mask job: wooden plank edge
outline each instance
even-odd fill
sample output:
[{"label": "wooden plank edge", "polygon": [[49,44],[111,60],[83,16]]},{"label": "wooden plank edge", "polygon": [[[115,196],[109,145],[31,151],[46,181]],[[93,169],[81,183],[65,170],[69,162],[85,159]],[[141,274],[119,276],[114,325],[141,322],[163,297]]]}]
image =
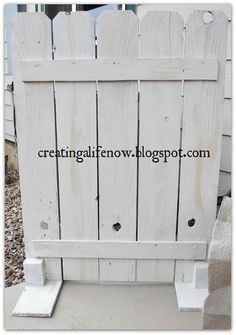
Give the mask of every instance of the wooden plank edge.
[{"label": "wooden plank edge", "polygon": [[[47,281],[44,286],[25,286],[24,290],[21,294],[12,313],[12,316],[17,317],[31,317],[50,318],[52,315],[54,310],[62,287],[63,281]],[[33,304],[33,300],[36,298],[38,299]]]},{"label": "wooden plank edge", "polygon": [[204,241],[158,241],[108,241],[64,240],[32,240],[32,252],[34,257],[47,257],[80,258],[96,258],[133,259],[164,259],[205,260],[207,252],[207,243]]}]

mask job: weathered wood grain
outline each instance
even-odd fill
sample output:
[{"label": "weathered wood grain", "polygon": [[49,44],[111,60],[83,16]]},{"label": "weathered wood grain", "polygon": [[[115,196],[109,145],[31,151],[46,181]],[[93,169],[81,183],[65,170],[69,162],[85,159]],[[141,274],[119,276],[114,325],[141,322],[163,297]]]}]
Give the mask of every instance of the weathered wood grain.
[{"label": "weathered wood grain", "polygon": [[[168,159],[168,163],[164,163],[162,158],[158,163],[153,163],[150,158],[141,158],[139,161],[139,169],[138,240],[175,240],[178,190],[179,159]],[[182,82],[152,82],[140,81],[140,129],[139,144],[152,151],[162,148],[169,150],[178,150],[180,146],[180,135],[181,115],[183,107],[182,90]],[[140,57],[175,58],[179,58],[183,56],[183,47],[182,32],[184,27],[182,18],[177,13],[161,11],[159,12],[149,12],[142,18],[140,30],[141,37],[140,44]],[[165,282],[172,282],[174,274],[174,261],[137,261],[137,280],[142,281]]]},{"label": "weathered wood grain", "polygon": [[[18,146],[19,168],[21,189],[24,232],[24,237],[26,252],[26,257],[31,257],[31,243],[33,239],[38,238],[42,239],[49,238],[59,238],[58,202],[57,193],[56,159],[42,159],[38,157],[38,151],[45,148],[55,149],[55,129],[53,87],[52,83],[33,83],[23,84],[21,80],[20,71],[20,62],[27,59],[36,60],[46,59],[51,60],[52,56],[51,27],[51,22],[45,14],[41,13],[19,13],[13,18],[12,29],[13,65],[15,92],[16,120],[16,124],[18,140]],[[60,259],[45,259],[46,279],[61,280],[61,264]]]},{"label": "weathered wood grain", "polygon": [[[100,240],[136,240],[136,198],[137,158],[129,159],[125,158],[113,159],[105,158],[107,159],[99,159],[99,183],[100,227]],[[138,106],[138,82],[107,82],[105,83],[98,83],[98,144],[105,148],[113,150],[120,149],[134,149],[137,144],[137,126],[138,118],[137,114]],[[98,19],[96,28],[97,40],[97,59],[105,59],[115,57],[119,59],[138,57],[138,20],[134,13],[127,11],[104,11]],[[135,260],[107,260],[100,260],[100,280],[131,281],[135,280]],[[121,224],[121,229],[117,232],[112,226],[117,223]]]},{"label": "weathered wood grain", "polygon": [[[43,61],[34,62],[30,61],[26,61],[22,62],[22,79],[24,82],[67,81],[123,81],[146,80],[144,81],[162,80],[217,80],[218,68],[218,64],[217,60],[192,59],[148,59],[148,57],[143,59],[116,59],[114,56],[114,59],[74,60],[76,59],[65,60]],[[55,53],[58,53],[56,48]]]},{"label": "weathered wood grain", "polygon": [[[184,151],[191,150],[198,150],[202,149],[210,151],[210,158],[204,159],[199,158],[193,159],[181,159],[181,165],[179,206],[178,235],[178,241],[189,241],[196,239],[210,241],[212,230],[216,215],[217,188],[218,182],[220,162],[220,146],[222,130],[222,118],[226,51],[227,35],[227,19],[222,12],[213,12],[212,22],[208,24],[204,22],[202,11],[195,11],[188,19],[186,25],[185,50],[185,57],[197,57],[201,58],[203,55],[209,59],[218,59],[219,63],[219,73],[217,82],[184,82],[184,106],[183,125],[182,148]],[[177,276],[176,281],[188,281],[192,266],[191,262],[186,266],[181,262],[177,262],[176,266]],[[192,226],[188,226],[188,221],[194,219],[196,223]]]},{"label": "weathered wood grain", "polygon": [[66,240],[50,240],[46,241],[42,240],[35,240],[33,243],[34,252],[36,257],[52,257],[85,258],[105,258],[122,259],[162,259],[166,260],[175,259],[205,259],[206,255],[206,248],[207,246],[205,242],[182,242],[160,241],[150,241],[146,242],[142,241],[135,242],[124,241],[120,242],[116,241],[90,241],[82,240],[84,241]]},{"label": "weathered wood grain", "polygon": [[156,3],[154,4],[143,4],[137,5],[137,9],[136,11],[139,18],[141,18],[149,11],[173,11],[179,13],[184,20],[187,20],[188,16],[194,11],[198,10],[203,11],[222,11],[230,22],[232,19],[232,5],[228,3]]},{"label": "weathered wood grain", "polygon": [[47,281],[44,286],[26,286],[19,299],[12,313],[12,316],[25,317],[40,317],[44,318],[47,317],[51,317],[59,295],[62,285],[62,281]]},{"label": "weathered wood grain", "polygon": [[[85,159],[83,163],[79,163],[73,158],[59,158],[58,164],[59,170],[60,198],[61,226],[61,233],[62,239],[93,239],[97,240],[98,236],[97,181],[97,163],[96,159]],[[68,148],[71,150],[86,150],[89,146],[96,147],[96,83],[60,83],[56,82],[55,87],[57,130],[58,148]],[[60,12],[53,21],[53,30],[55,51],[54,56],[55,60],[66,59],[95,58],[95,50],[94,24],[91,17],[88,13],[80,12],[66,13]],[[98,278],[98,262],[96,259],[92,260],[81,260],[63,259],[63,266],[64,280],[81,280],[96,281]]]}]

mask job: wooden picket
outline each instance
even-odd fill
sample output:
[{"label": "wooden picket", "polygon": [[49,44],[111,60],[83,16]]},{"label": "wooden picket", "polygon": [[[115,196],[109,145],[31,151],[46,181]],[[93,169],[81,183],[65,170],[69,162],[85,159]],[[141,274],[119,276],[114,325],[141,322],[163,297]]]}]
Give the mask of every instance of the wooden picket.
[{"label": "wooden picket", "polygon": [[[59,230],[58,203],[56,164],[56,160],[42,160],[35,153],[43,147],[56,148],[55,139],[54,104],[52,83],[42,83],[38,84],[32,83],[23,84],[21,80],[20,67],[21,60],[29,60],[52,59],[51,26],[50,20],[43,13],[35,14],[25,14],[16,15],[13,22],[12,40],[13,50],[13,65],[15,94],[16,122],[19,163],[19,167],[23,214],[24,220],[24,238],[27,258],[31,256],[31,241],[36,238],[47,239],[60,239]],[[61,265],[60,260],[45,259],[46,271],[46,275],[48,279],[61,279]]]},{"label": "wooden picket", "polygon": [[[138,230],[138,240],[153,240],[174,241],[176,236],[176,226],[178,187],[179,161],[172,158],[168,163],[160,162],[154,165],[151,160],[139,159],[139,210],[138,217],[139,221]],[[140,84],[140,134],[139,143],[152,150],[157,150],[158,147],[164,147],[170,150],[178,150],[180,145],[180,128],[182,108],[182,85],[181,81],[171,81],[151,82],[142,81]],[[182,36],[184,25],[183,21],[177,13],[166,12],[148,12],[141,21],[140,38],[140,56],[152,58],[182,58],[183,54],[183,40]],[[173,282],[174,270],[174,261],[150,260],[146,260],[137,262],[137,281],[169,282]]]},{"label": "wooden picket", "polygon": [[[137,160],[123,158],[118,160],[110,159],[99,159],[99,186],[100,240],[125,240],[136,241],[136,200]],[[138,120],[137,116],[138,110],[138,82],[110,82],[106,83],[102,82],[98,82],[98,144],[104,148],[116,150],[118,148],[125,148],[129,149],[134,148],[137,144],[137,126]],[[116,58],[120,59],[138,57],[138,18],[131,12],[125,12],[117,11],[115,12],[104,12],[99,18],[97,24],[97,44],[98,42],[97,55],[98,59],[103,58]],[[100,280],[135,281],[135,261],[131,260],[116,260],[106,259],[100,261]],[[117,223],[121,224],[121,229],[117,232],[112,226]]]},{"label": "wooden picket", "polygon": [[[97,228],[98,230],[97,189],[97,161],[92,159],[78,165],[76,161],[72,159],[59,158],[59,179],[60,201],[61,225],[61,239],[92,239],[97,239],[98,235]],[[55,88],[56,110],[57,134],[57,143],[59,148],[64,148],[68,147],[73,150],[84,149],[89,145],[96,146],[96,83],[67,83],[55,82]],[[69,15],[65,13],[59,13],[53,21],[53,41],[55,45],[54,60],[66,59],[90,59],[95,57],[95,50],[94,27],[92,18],[84,12],[74,12]],[[67,259],[63,261],[63,271],[64,279],[69,280],[88,280],[93,281],[98,279],[98,260],[91,260]]]},{"label": "wooden picket", "polygon": [[[184,87],[184,105],[183,124],[182,149],[186,151],[194,148],[198,150],[204,148],[210,150],[211,155],[211,159],[181,160],[179,207],[178,234],[178,241],[204,240],[210,242],[213,227],[216,215],[216,206],[217,192],[220,164],[220,151],[222,128],[223,93],[224,81],[227,35],[227,18],[219,12],[215,12],[212,16],[212,21],[208,25],[204,20],[202,11],[197,11],[190,15],[186,23],[185,57],[188,58],[192,57],[197,58],[218,59],[219,64],[218,81],[190,82],[185,82]],[[176,280],[181,281],[190,281],[194,262],[181,261],[176,263]],[[189,221],[193,219],[196,220],[194,226],[189,225]]]},{"label": "wooden picket", "polygon": [[[46,265],[46,278],[58,280],[62,278],[68,280],[91,281],[155,282],[192,281],[194,260],[204,260],[215,217],[220,156],[221,125],[227,34],[227,21],[223,13],[198,11],[189,16],[185,25],[178,13],[166,11],[150,11],[139,21],[133,12],[126,11],[105,11],[95,24],[87,12],[59,13],[52,23],[41,13],[18,14],[13,23],[14,78],[21,187],[23,200],[23,216],[27,257],[43,257]],[[169,158],[168,162],[153,163],[150,158],[87,158],[80,164],[73,158],[42,159],[36,154],[43,149],[55,149],[85,150],[89,146],[96,148],[100,146],[106,150],[145,148],[149,150],[210,150],[211,158],[183,159]]]}]

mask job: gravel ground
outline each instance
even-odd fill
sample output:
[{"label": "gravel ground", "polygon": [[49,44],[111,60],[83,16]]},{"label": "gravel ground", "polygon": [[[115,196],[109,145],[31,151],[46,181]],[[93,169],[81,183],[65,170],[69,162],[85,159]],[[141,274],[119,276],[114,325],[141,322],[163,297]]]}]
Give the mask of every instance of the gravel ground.
[{"label": "gravel ground", "polygon": [[5,186],[5,285],[6,287],[17,284],[24,281],[23,268],[23,262],[25,258],[24,246],[23,231],[22,217],[21,198],[18,172],[11,170],[8,173]]}]

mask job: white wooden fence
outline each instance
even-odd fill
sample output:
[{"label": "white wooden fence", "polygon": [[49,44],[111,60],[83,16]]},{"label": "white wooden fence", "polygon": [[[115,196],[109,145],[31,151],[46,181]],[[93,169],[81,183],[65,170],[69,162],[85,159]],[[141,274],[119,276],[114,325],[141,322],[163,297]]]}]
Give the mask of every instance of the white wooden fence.
[{"label": "white wooden fence", "polygon": [[[206,251],[215,219],[222,125],[222,111],[227,35],[227,18],[220,12],[194,11],[185,22],[176,12],[158,11],[148,12],[140,21],[131,11],[106,11],[94,22],[86,12],[59,13],[52,23],[43,13],[18,14],[13,23],[13,47],[16,117],[25,240],[27,257],[44,257],[47,279],[55,280],[157,282],[192,281],[194,260],[206,260]],[[58,158],[44,159],[38,157],[38,150],[68,148],[76,150],[100,145],[108,149],[134,149],[136,145],[143,146],[150,150],[166,149],[173,150],[209,150],[212,157],[205,159],[169,159],[168,163],[155,164],[149,159],[90,159],[79,164],[73,159]],[[118,222],[121,228],[117,232],[112,226]]]}]

